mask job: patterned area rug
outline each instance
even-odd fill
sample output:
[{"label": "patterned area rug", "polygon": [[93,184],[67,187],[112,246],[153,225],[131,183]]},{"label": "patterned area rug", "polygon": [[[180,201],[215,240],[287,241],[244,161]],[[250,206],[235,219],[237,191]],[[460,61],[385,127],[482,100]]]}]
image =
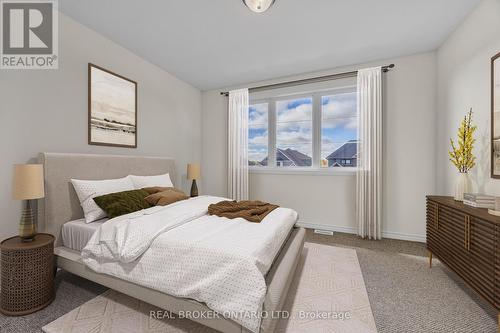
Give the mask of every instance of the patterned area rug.
[{"label": "patterned area rug", "polygon": [[[359,263],[355,250],[310,243],[306,243],[293,281],[288,294],[284,308],[290,318],[280,319],[275,332],[314,332],[349,333],[353,332],[364,333],[377,332]],[[211,332],[215,331],[187,319],[171,318],[156,319],[150,317],[150,311],[160,310],[153,306],[112,290],[109,290],[43,327],[45,333],[88,333],[108,333],[115,332],[146,333]]]}]

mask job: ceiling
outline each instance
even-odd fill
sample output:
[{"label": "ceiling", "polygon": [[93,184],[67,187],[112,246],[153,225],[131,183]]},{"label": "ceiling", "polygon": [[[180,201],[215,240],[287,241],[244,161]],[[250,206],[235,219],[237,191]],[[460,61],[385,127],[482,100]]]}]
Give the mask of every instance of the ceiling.
[{"label": "ceiling", "polygon": [[176,76],[200,89],[205,90],[280,77],[433,50],[439,46],[481,0],[277,0],[270,10],[262,14],[256,14],[247,9],[240,0],[59,0],[59,7],[62,12]]}]

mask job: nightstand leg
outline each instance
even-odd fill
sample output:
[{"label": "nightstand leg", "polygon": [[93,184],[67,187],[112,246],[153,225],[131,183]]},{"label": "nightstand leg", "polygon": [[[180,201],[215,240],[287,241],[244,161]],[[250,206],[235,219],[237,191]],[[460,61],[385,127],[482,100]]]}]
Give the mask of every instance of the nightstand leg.
[{"label": "nightstand leg", "polygon": [[429,268],[432,268],[432,256],[433,256],[431,251],[429,251]]}]

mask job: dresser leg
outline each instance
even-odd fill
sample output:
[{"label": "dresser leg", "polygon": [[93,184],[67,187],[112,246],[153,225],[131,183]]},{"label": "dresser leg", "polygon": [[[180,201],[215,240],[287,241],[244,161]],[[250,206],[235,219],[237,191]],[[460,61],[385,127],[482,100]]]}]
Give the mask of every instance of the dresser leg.
[{"label": "dresser leg", "polygon": [[500,333],[500,312],[498,315],[498,333]]},{"label": "dresser leg", "polygon": [[429,268],[432,268],[432,258],[433,256],[431,251],[427,252],[429,253]]}]

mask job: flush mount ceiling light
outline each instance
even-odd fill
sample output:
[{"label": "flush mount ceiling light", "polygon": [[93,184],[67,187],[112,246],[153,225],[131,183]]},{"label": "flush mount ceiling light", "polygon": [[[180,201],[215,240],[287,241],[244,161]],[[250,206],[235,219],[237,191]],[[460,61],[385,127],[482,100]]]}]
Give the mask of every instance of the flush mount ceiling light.
[{"label": "flush mount ceiling light", "polygon": [[257,13],[261,13],[266,11],[272,6],[275,1],[276,0],[243,0],[244,4],[252,11]]}]

